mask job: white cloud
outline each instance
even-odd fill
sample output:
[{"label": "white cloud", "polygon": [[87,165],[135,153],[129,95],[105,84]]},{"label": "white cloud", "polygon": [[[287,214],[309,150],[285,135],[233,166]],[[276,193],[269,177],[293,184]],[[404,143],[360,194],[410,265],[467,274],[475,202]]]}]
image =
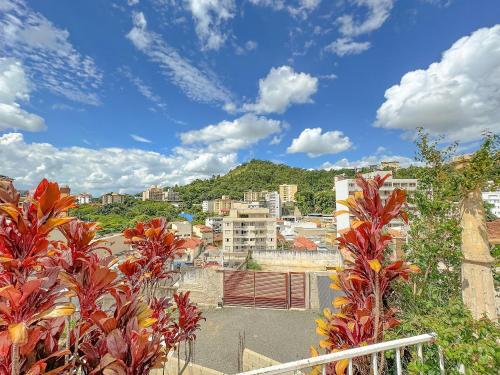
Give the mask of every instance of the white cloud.
[{"label": "white cloud", "polygon": [[340,131],[328,131],[323,133],[321,128],[307,128],[302,131],[298,138],[293,139],[292,144],[287,149],[287,153],[306,153],[310,157],[315,157],[327,154],[335,154],[351,148],[352,144],[349,138]]},{"label": "white cloud", "polygon": [[337,18],[340,33],[346,37],[353,37],[372,32],[378,29],[382,26],[389,16],[394,4],[394,0],[350,0],[350,2],[356,6],[366,8],[366,17],[362,20],[357,19],[355,15],[351,14],[346,14]]},{"label": "white cloud", "polygon": [[132,134],[130,134],[130,137],[136,141],[138,142],[145,143],[152,143],[152,141],[148,139],[138,135]]},{"label": "white cloud", "polygon": [[234,17],[234,11],[235,7],[234,0],[186,0],[186,6],[191,13],[196,24],[196,32],[205,49],[211,50],[209,49],[217,50],[222,46],[227,38],[227,34],[223,32],[223,24]]},{"label": "white cloud", "polygon": [[245,43],[245,47],[247,51],[251,51],[256,49],[258,47],[258,43],[256,41],[250,40]]},{"label": "white cloud", "polygon": [[242,110],[249,111],[253,111],[259,113],[283,113],[291,104],[299,104],[312,103],[311,96],[316,93],[318,86],[318,79],[306,73],[297,73],[289,66],[282,66],[277,68],[272,68],[265,78],[259,80],[259,96],[257,102],[253,104],[245,104]]},{"label": "white cloud", "polygon": [[152,88],[145,83],[142,79],[133,75],[129,68],[123,67],[118,70],[136,87],[139,93],[153,103],[157,107],[162,110],[166,109],[166,105],[162,98],[153,92]]},{"label": "white cloud", "polygon": [[270,119],[252,114],[246,114],[232,121],[223,121],[214,125],[209,125],[201,129],[180,133],[181,142],[186,145],[193,145],[202,146],[213,152],[232,152],[249,147],[270,136],[281,132],[284,126],[280,121]]},{"label": "white cloud", "polygon": [[225,104],[232,101],[231,99],[232,95],[228,89],[224,87],[215,76],[215,74],[209,71],[203,71],[199,69],[186,59],[180,56],[176,50],[166,44],[159,35],[147,29],[147,22],[143,13],[134,13],[133,22],[134,26],[126,36],[134,45],[139,50],[160,66],[164,74],[173,84],[177,86],[191,99],[198,102]]},{"label": "white cloud", "polygon": [[293,16],[299,16],[303,18],[307,18],[308,14],[317,8],[321,2],[321,0],[297,0],[293,1],[277,0],[250,0],[251,3],[257,6],[260,6],[272,8],[274,10],[285,10]]},{"label": "white cloud", "polygon": [[92,58],[81,54],[75,49],[69,40],[69,31],[58,28],[40,13],[34,11],[22,0],[0,0],[0,54],[21,60],[29,75],[36,84],[36,88],[43,88],[74,101],[92,105],[98,105],[100,100],[96,92],[102,83],[102,74],[97,68]]},{"label": "white cloud", "polygon": [[139,4],[139,0],[127,0],[127,2],[129,6],[133,6]]},{"label": "white cloud", "polygon": [[29,86],[27,77],[20,62],[13,59],[0,58],[0,130],[13,129],[31,131],[39,131],[45,128],[44,120],[39,116],[28,112],[21,108],[19,101],[29,101]]},{"label": "white cloud", "polygon": [[406,167],[412,165],[419,165],[419,163],[415,161],[411,158],[405,156],[382,154],[378,153],[370,156],[365,156],[358,160],[351,161],[346,158],[340,159],[334,163],[326,162],[321,165],[320,169],[330,170],[347,169],[353,169],[367,167],[375,165],[379,165],[383,161],[398,161],[402,167]]},{"label": "white cloud", "polygon": [[44,177],[70,186],[74,192],[91,191],[94,195],[112,191],[135,193],[153,184],[165,185],[184,184],[198,178],[207,178],[215,174],[225,173],[236,165],[238,156],[234,153],[211,153],[205,150],[187,150],[181,149],[169,155],[137,149],[111,148],[96,149],[81,147],[59,148],[47,143],[27,143],[21,133],[8,133],[0,136],[0,162],[3,174],[15,178],[15,186],[20,189],[32,189]]},{"label": "white cloud", "polygon": [[348,38],[340,38],[325,47],[326,51],[333,53],[341,57],[347,55],[352,55],[359,54],[369,49],[371,45],[370,42],[359,42],[353,41]]},{"label": "white cloud", "polygon": [[243,46],[240,46],[235,43],[233,43],[234,48],[237,55],[243,55],[249,52],[256,50],[258,46],[258,43],[252,40],[248,40]]},{"label": "white cloud", "polygon": [[471,141],[479,139],[482,131],[488,129],[496,133],[500,133],[500,24],[490,28],[483,28],[455,42],[443,55],[441,61],[432,64],[425,70],[412,71],[405,74],[398,85],[391,86],[385,93],[385,102],[378,108],[375,126],[410,131],[421,125],[434,134],[444,133],[451,140]]}]

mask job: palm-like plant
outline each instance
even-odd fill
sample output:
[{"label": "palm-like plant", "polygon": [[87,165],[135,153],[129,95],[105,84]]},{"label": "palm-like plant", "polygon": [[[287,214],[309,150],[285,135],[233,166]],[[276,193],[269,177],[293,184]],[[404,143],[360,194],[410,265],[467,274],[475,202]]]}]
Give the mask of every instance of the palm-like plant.
[{"label": "palm-like plant", "polygon": [[[408,279],[410,273],[417,272],[418,268],[399,260],[390,264],[386,262],[385,251],[393,237],[383,229],[392,220],[398,216],[407,223],[407,214],[404,209],[406,202],[405,190],[395,189],[384,204],[379,192],[388,176],[383,177],[377,176],[370,181],[359,176],[357,183],[361,189],[361,193],[340,202],[349,208],[349,213],[355,218],[349,230],[337,239],[340,247],[344,253],[346,267],[330,278],[333,282],[331,288],[342,291],[343,295],[333,300],[333,306],[341,311],[333,314],[329,309],[325,309],[323,318],[317,320],[317,332],[324,337],[319,346],[328,352],[375,343],[383,340],[383,332],[399,323],[395,316],[396,309],[384,304],[392,281],[398,278]],[[327,367],[328,372],[343,375],[349,361],[340,361]],[[362,359],[356,363],[359,373],[369,372],[369,362]]]}]

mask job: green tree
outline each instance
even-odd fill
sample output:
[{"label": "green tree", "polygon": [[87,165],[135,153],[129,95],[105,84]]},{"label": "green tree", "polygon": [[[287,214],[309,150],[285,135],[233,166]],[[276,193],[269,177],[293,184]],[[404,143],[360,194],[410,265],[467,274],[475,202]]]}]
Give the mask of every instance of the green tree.
[{"label": "green tree", "polygon": [[[458,144],[453,144],[440,149],[441,139],[431,140],[427,134],[420,130],[417,144],[419,151],[417,157],[426,167],[415,169],[415,175],[419,180],[419,190],[415,193],[412,203],[414,208],[406,253],[407,260],[418,265],[423,272],[413,277],[411,285],[402,284],[397,287],[394,296],[401,310],[402,325],[392,332],[392,337],[402,337],[427,332],[436,332],[438,336],[437,343],[444,349],[447,373],[457,374],[460,365],[464,365],[467,374],[490,374],[500,367],[500,353],[497,344],[500,334],[498,323],[485,320],[475,321],[461,300],[461,250],[460,203],[467,191],[483,187],[491,181],[498,181],[498,145],[496,137],[487,134],[480,149],[468,157],[469,162],[463,169],[456,169],[453,164]],[[408,366],[412,373],[439,373],[436,356],[430,356],[423,369],[415,360]]]},{"label": "green tree", "polygon": [[334,191],[332,189],[328,190],[325,190],[314,193],[314,210],[319,213],[330,214],[335,211],[335,202],[336,196]]}]

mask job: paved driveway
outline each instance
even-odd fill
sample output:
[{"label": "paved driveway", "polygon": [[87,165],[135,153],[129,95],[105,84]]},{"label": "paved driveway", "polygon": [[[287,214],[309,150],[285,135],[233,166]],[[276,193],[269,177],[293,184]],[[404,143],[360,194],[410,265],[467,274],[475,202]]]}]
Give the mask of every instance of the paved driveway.
[{"label": "paved driveway", "polygon": [[207,320],[203,322],[195,345],[195,363],[220,371],[231,374],[237,372],[239,333],[245,334],[245,346],[250,349],[266,356],[282,362],[290,361],[308,357],[310,345],[317,345],[319,338],[315,332],[315,320],[318,316],[318,312],[312,311],[301,311],[258,309],[224,307],[226,308],[205,310],[204,315]]}]

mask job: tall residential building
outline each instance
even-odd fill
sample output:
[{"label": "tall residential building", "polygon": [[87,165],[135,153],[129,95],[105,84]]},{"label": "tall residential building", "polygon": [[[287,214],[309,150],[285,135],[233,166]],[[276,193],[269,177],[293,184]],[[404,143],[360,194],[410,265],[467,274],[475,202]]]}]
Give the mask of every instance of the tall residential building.
[{"label": "tall residential building", "polygon": [[180,197],[180,193],[175,191],[171,188],[170,187],[167,191],[163,192],[163,200],[169,202],[179,202],[181,201]]},{"label": "tall residential building", "polygon": [[204,200],[202,203],[202,211],[205,212],[214,212],[214,201],[212,200]]},{"label": "tall residential building", "polygon": [[[384,176],[388,174],[391,176],[386,179],[380,190],[381,198],[384,204],[387,199],[394,189],[398,188],[403,189],[410,193],[417,189],[417,179],[397,179],[392,177],[392,171],[377,171],[363,174],[363,177],[368,178],[373,178],[377,175]],[[345,200],[350,196],[354,196],[355,192],[360,192],[361,190],[356,183],[355,179],[349,179],[342,176],[336,176],[335,179],[336,204],[336,211],[347,210],[349,209],[345,206],[337,202],[340,200]],[[337,216],[337,234],[350,227],[351,219],[351,215],[345,213]],[[399,218],[393,220],[388,226],[392,228],[401,228],[405,225]]]},{"label": "tall residential building", "polygon": [[228,196],[222,196],[221,198],[217,199],[214,200],[214,205],[213,212],[215,212],[220,215],[226,214],[230,211],[233,200]]},{"label": "tall residential building", "polygon": [[205,220],[205,225],[211,227],[213,231],[214,234],[218,234],[222,232],[222,228],[223,218],[221,217],[207,217]]},{"label": "tall residential building", "polygon": [[281,201],[282,205],[284,203],[292,203],[296,202],[295,195],[297,193],[298,189],[297,190],[297,185],[283,184],[279,186],[279,194]]},{"label": "tall residential building", "polygon": [[276,218],[280,218],[281,216],[281,202],[279,193],[277,191],[273,191],[271,192],[267,192],[265,195],[265,199],[267,207],[269,210],[270,216]]},{"label": "tall residential building", "polygon": [[261,201],[265,200],[265,196],[267,192],[268,191],[258,191],[260,192],[254,191],[248,191],[244,193],[244,202],[254,202]]},{"label": "tall residential building", "polygon": [[483,201],[487,202],[493,205],[492,209],[491,210],[493,214],[500,218],[500,191],[490,191],[488,192],[482,192],[482,197]]},{"label": "tall residential building", "polygon": [[145,201],[149,200],[154,201],[163,201],[163,194],[164,192],[162,188],[154,185],[152,186],[142,193],[142,200]]},{"label": "tall residential building", "polygon": [[84,204],[88,204],[91,202],[92,196],[91,194],[87,193],[83,193],[76,195],[76,202],[81,205]]},{"label": "tall residential building", "polygon": [[124,203],[125,199],[125,195],[119,194],[120,193],[111,192],[113,193],[109,193],[105,194],[101,197],[103,205],[117,203]]},{"label": "tall residential building", "polygon": [[222,245],[224,251],[232,252],[236,252],[252,250],[256,250],[277,249],[277,226],[275,218],[270,217],[268,208],[258,208],[256,209],[231,209],[229,215],[223,218],[223,241]]}]

